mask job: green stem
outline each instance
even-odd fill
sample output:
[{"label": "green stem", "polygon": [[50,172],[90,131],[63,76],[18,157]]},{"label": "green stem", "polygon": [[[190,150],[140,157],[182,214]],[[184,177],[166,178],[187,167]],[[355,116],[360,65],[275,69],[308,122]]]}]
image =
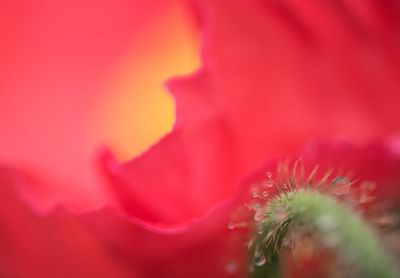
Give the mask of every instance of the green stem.
[{"label": "green stem", "polygon": [[[296,233],[295,229],[301,227],[315,233],[322,242],[325,240],[330,242],[331,246],[344,261],[352,266],[364,277],[399,277],[399,273],[395,269],[391,261],[377,239],[374,231],[367,226],[359,215],[340,203],[332,197],[311,191],[298,191],[279,196],[270,202],[264,218],[259,224],[262,233],[256,235],[255,246],[263,246],[263,254],[271,258],[279,256],[279,252],[286,237],[291,233]],[[267,273],[271,271],[275,273],[280,264],[275,261],[272,265],[267,264],[261,267],[256,267],[253,273],[253,277],[268,277]]]}]

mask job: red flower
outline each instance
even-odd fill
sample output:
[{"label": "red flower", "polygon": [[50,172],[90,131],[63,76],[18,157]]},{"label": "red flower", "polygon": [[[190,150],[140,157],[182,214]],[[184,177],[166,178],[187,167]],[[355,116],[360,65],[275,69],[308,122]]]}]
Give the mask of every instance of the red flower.
[{"label": "red flower", "polygon": [[[397,77],[400,69],[398,50],[399,7],[388,2],[370,1],[355,4],[347,1],[308,3],[297,1],[290,3],[271,1],[210,1],[197,1],[193,6],[203,34],[203,68],[191,77],[172,80],[169,85],[177,103],[177,120],[173,131],[140,157],[120,165],[108,151],[102,156],[101,166],[122,208],[104,208],[78,215],[61,208],[47,216],[38,215],[13,194],[2,195],[0,218],[1,224],[1,270],[7,276],[45,276],[164,277],[226,277],[245,273],[245,255],[241,240],[232,239],[227,225],[238,201],[235,194],[247,187],[246,179],[271,168],[285,156],[296,158],[301,154],[307,163],[343,167],[354,171],[356,177],[376,181],[377,196],[398,200],[400,195],[397,185],[400,181],[398,139],[389,144],[384,136],[397,131],[400,126],[397,104],[400,98],[396,92],[400,87]],[[3,169],[1,176],[5,192],[10,192],[7,185],[17,182],[26,186],[33,182],[19,172]],[[353,144],[329,143],[316,143],[299,152],[302,147],[312,141],[333,141],[337,137],[344,137]],[[382,141],[363,147],[352,146],[377,137]],[[22,232],[29,227],[32,232]]]}]

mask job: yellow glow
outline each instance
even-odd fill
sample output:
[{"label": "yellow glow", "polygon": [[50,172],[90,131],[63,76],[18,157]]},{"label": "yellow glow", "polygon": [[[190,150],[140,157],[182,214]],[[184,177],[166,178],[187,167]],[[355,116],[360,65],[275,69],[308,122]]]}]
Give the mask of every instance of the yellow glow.
[{"label": "yellow glow", "polygon": [[100,115],[96,115],[96,132],[107,145],[111,146],[121,159],[127,159],[142,152],[155,142],[172,128],[175,118],[175,110],[172,97],[165,91],[164,82],[173,76],[191,73],[199,64],[195,29],[180,7],[171,7],[170,13],[163,18],[158,18],[151,28],[139,42],[135,41],[135,45],[130,52],[122,59],[121,63],[115,71],[107,89],[105,96],[98,109]]}]

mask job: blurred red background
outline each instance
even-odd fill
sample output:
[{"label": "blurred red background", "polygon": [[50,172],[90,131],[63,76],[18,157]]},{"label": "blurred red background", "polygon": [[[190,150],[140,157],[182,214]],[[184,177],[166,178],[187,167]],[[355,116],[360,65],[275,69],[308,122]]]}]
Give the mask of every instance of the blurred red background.
[{"label": "blurred red background", "polygon": [[0,162],[28,169],[46,180],[52,190],[47,189],[42,192],[61,198],[77,207],[95,204],[104,197],[96,175],[94,159],[100,145],[110,146],[121,159],[127,159],[142,151],[171,129],[174,121],[174,108],[172,100],[163,87],[163,82],[171,76],[188,73],[198,66],[196,29],[178,0],[158,1],[135,0],[41,1],[14,0],[0,3],[0,113]]}]

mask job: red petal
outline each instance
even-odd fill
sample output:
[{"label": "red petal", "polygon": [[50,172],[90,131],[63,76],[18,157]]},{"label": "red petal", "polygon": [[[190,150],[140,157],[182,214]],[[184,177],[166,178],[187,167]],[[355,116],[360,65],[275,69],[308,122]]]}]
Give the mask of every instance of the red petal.
[{"label": "red petal", "polygon": [[202,277],[231,277],[230,273],[226,268],[230,262],[235,262],[235,272],[242,273],[244,268],[245,255],[242,251],[242,242],[230,237],[230,232],[227,226],[229,222],[229,213],[233,211],[231,204],[227,202],[217,207],[200,219],[192,221],[189,225],[167,229],[159,227],[130,218],[118,217],[112,210],[104,210],[88,214],[86,220],[106,243],[110,249],[124,264],[134,266],[145,274],[145,277]]},{"label": "red petal", "polygon": [[241,247],[234,238],[230,239],[227,226],[233,203],[229,200],[215,208],[200,219],[192,220],[188,225],[166,229],[125,216],[110,209],[102,209],[80,215],[69,212],[63,208],[59,208],[45,215],[38,214],[27,205],[15,191],[23,192],[29,180],[20,172],[2,167],[0,171],[0,182],[3,193],[0,197],[0,274],[7,277],[172,277],[231,277],[230,272],[226,270],[226,265],[231,262],[235,262],[235,272],[242,271],[243,254],[241,254]]},{"label": "red petal", "polygon": [[86,228],[75,214],[59,209],[47,215],[40,215],[34,212],[17,194],[16,189],[22,192],[27,180],[26,176],[17,171],[0,167],[0,183],[1,187],[0,202],[0,272],[2,277],[135,277],[135,273],[132,269],[128,271],[105,249],[91,231]]},{"label": "red petal", "polygon": [[[199,87],[197,92],[185,97],[196,99],[201,95],[208,102],[202,105],[210,111],[223,114],[225,124],[231,128],[232,135],[240,151],[242,161],[251,165],[274,153],[289,153],[295,151],[309,140],[324,139],[334,136],[344,136],[356,142],[364,141],[375,136],[392,132],[400,127],[400,116],[396,105],[400,101],[398,76],[400,72],[398,17],[386,17],[378,12],[374,13],[375,18],[371,21],[365,20],[365,13],[372,13],[369,4],[349,4],[345,1],[314,2],[292,1],[211,1],[194,1],[196,10],[203,33],[203,70],[210,77],[205,85]],[[187,111],[181,118],[190,118],[192,112],[188,102],[178,100],[178,105],[187,105],[187,109],[178,107],[178,111]],[[193,82],[193,87],[203,80],[191,78],[182,82],[182,87],[188,87],[188,83]],[[400,10],[397,5],[391,14],[399,14]],[[382,32],[380,26],[390,26]],[[378,6],[380,1],[369,1]],[[179,82],[175,82],[175,88],[180,87]]]},{"label": "red petal", "polygon": [[109,154],[103,155],[103,167],[110,181],[110,185],[116,193],[125,209],[132,215],[151,222],[175,223],[186,222],[192,218],[201,216],[215,204],[229,196],[236,176],[235,168],[234,149],[230,140],[226,135],[224,126],[217,122],[209,122],[185,132],[178,128],[141,156],[127,163],[120,165]]}]

